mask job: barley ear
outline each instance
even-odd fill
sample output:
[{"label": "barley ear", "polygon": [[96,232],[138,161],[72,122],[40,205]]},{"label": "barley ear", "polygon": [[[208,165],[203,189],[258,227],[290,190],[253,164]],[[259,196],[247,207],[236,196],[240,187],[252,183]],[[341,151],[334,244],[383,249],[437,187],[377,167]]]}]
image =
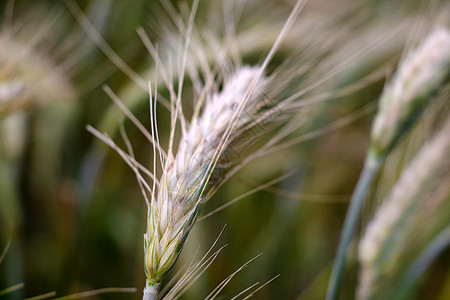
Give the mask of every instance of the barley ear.
[{"label": "barley ear", "polygon": [[359,299],[378,299],[376,295],[386,292],[387,288],[404,268],[400,267],[404,261],[412,260],[409,256],[413,249],[420,249],[422,243],[426,242],[442,224],[448,224],[448,218],[450,189],[447,182],[450,177],[450,136],[450,118],[441,130],[430,142],[426,143],[405,170],[369,224],[359,246],[359,257],[361,264],[361,276],[358,291]]},{"label": "barley ear", "polygon": [[211,196],[210,192],[213,186],[224,180],[225,175],[211,180],[211,175],[216,169],[235,163],[222,156],[223,151],[228,148],[242,127],[246,125],[254,116],[257,111],[253,108],[262,100],[261,94],[264,89],[265,78],[261,73],[261,68],[242,66],[225,83],[222,91],[208,90],[200,113],[193,118],[190,125],[183,132],[175,155],[169,152],[163,166],[163,171],[157,188],[153,187],[153,193],[149,206],[147,222],[147,231],[144,236],[145,270],[147,282],[145,295],[152,295],[157,291],[159,283],[172,268],[181,252],[184,243],[190,231],[196,220],[200,208]]},{"label": "barley ear", "polygon": [[386,86],[381,97],[379,105],[379,110],[376,116],[373,124],[370,151],[377,156],[386,156],[395,146],[404,133],[408,131],[415,121],[426,108],[432,98],[433,93],[444,83],[450,73],[450,31],[444,28],[439,28],[430,34],[419,46],[416,50],[408,54],[406,58],[402,61],[394,77]]},{"label": "barley ear", "polygon": [[347,251],[355,231],[356,226],[368,192],[372,186],[387,156],[401,138],[412,126],[430,101],[432,94],[440,88],[450,73],[450,32],[441,27],[428,36],[415,51],[410,53],[401,63],[393,79],[386,87],[381,96],[378,113],[375,118],[372,130],[371,143],[363,169],[352,197],[345,221],[327,291],[327,300],[336,300],[340,282],[344,267]]},{"label": "barley ear", "polygon": [[67,72],[55,63],[52,58],[36,50],[34,46],[20,40],[7,32],[0,32],[0,118],[20,110],[58,100],[65,99],[72,99],[75,95],[75,90],[68,77]]}]

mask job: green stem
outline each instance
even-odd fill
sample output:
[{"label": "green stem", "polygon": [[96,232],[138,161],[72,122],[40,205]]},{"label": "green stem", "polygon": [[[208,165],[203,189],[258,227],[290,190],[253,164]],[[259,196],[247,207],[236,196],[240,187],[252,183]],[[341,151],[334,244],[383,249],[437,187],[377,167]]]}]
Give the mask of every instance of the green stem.
[{"label": "green stem", "polygon": [[364,166],[353,194],[350,202],[350,206],[347,213],[337,252],[328,286],[326,300],[333,300],[337,299],[338,291],[346,259],[346,254],[355,231],[356,225],[362,210],[367,194],[377,175],[384,160],[371,154],[370,150],[369,153],[365,161]]},{"label": "green stem", "polygon": [[143,300],[154,300],[157,298],[159,289],[160,283],[158,283],[151,285],[148,284],[148,280],[147,279],[146,284],[143,293]]}]

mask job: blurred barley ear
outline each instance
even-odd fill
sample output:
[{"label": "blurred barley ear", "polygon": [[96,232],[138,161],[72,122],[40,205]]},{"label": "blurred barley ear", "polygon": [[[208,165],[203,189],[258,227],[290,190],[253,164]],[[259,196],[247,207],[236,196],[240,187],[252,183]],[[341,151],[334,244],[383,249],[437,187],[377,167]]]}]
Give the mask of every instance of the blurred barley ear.
[{"label": "blurred barley ear", "polygon": [[396,73],[393,78],[386,86],[380,98],[379,109],[373,124],[371,142],[363,169],[352,197],[345,221],[327,292],[327,300],[333,300],[337,298],[339,286],[345,263],[345,257],[352,238],[367,195],[387,157],[398,142],[409,130],[429,104],[433,95],[445,81],[450,73],[450,32],[444,28],[439,28],[433,32],[421,43],[417,49],[405,57],[400,64]]},{"label": "blurred barley ear", "polygon": [[384,90],[379,103],[379,111],[374,121],[372,129],[372,136],[370,150],[375,156],[380,157],[387,156],[392,149],[394,148],[398,141],[411,127],[433,99],[433,95],[448,78],[450,71],[450,32],[445,28],[438,28],[427,37],[419,46],[416,50],[408,54],[405,59],[401,62],[394,77]]},{"label": "blurred barley ear", "polygon": [[415,250],[420,248],[439,227],[448,224],[450,188],[447,183],[450,178],[450,136],[450,118],[446,123],[437,135],[429,142],[425,144],[407,168],[403,171],[401,176],[369,224],[360,244],[359,251],[359,257],[361,264],[360,282],[358,289],[358,298],[362,300],[378,299],[401,274],[403,270],[403,261],[408,261]]},{"label": "blurred barley ear", "polygon": [[75,97],[75,89],[71,83],[69,77],[64,69],[63,69],[49,57],[37,51],[32,44],[18,40],[8,32],[0,32],[0,108],[0,118],[1,118],[11,113],[31,107],[45,104],[54,101],[66,99],[71,99]]}]

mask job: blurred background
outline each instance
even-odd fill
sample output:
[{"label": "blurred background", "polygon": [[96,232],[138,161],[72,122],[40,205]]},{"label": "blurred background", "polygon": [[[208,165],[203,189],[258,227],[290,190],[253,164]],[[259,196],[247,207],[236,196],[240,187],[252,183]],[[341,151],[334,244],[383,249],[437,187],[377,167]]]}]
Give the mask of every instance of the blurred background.
[{"label": "blurred background", "polygon": [[[24,283],[0,297],[7,299],[21,299],[54,291],[60,296],[107,287],[136,287],[136,293],[116,292],[93,296],[93,299],[139,299],[145,280],[143,265],[143,236],[146,224],[146,206],[133,173],[120,157],[86,130],[88,124],[109,134],[121,146],[118,129],[123,125],[133,144],[138,161],[151,168],[152,146],[103,91],[102,86],[108,85],[145,126],[149,128],[148,92],[139,85],[139,78],[155,82],[158,77],[154,61],[136,32],[140,26],[158,47],[163,64],[168,62],[168,53],[176,53],[180,34],[169,5],[147,0],[123,1],[101,0],[70,1],[19,0],[0,2],[0,197],[0,250],[7,249],[0,265],[0,291]],[[224,185],[204,208],[203,215],[256,187],[287,174],[270,187],[257,192],[198,222],[191,233],[173,274],[193,260],[198,261],[224,229],[215,249],[227,244],[212,264],[181,299],[203,299],[223,280],[250,259],[258,256],[223,289],[221,299],[229,299],[256,282],[262,283],[281,275],[256,294],[255,299],[323,299],[347,206],[366,154],[372,120],[385,79],[390,77],[404,50],[411,46],[439,22],[448,24],[448,3],[437,1],[314,0],[307,3],[268,69],[270,73],[289,61],[308,70],[282,91],[284,95],[319,84],[306,92],[301,125],[290,138],[297,139],[293,145],[249,164]],[[212,66],[216,61],[214,47],[227,47],[227,25],[233,24],[235,49],[243,64],[259,64],[268,52],[295,1],[238,1],[234,4],[201,0],[195,21],[196,29],[204,38],[194,42],[206,49],[208,62]],[[423,276],[409,299],[450,299],[450,253],[447,249]],[[349,263],[341,299],[354,299],[357,279],[357,266],[354,257]],[[168,139],[170,113],[159,105],[158,121],[163,147]],[[192,1],[170,1],[185,21]],[[188,112],[194,101],[191,82],[187,78],[183,100]],[[91,21],[91,37],[83,27],[83,14]],[[169,93],[159,78],[158,90],[163,96]],[[363,223],[373,212],[373,207],[367,209]],[[230,51],[230,61],[237,54]],[[289,114],[285,121],[298,115]],[[196,67],[194,58],[191,67]]]}]

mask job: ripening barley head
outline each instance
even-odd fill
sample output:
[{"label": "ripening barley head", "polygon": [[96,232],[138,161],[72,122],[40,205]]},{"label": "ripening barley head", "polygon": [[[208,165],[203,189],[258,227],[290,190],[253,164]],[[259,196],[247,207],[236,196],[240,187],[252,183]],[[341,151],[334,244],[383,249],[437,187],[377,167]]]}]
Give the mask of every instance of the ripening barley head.
[{"label": "ripening barley head", "polygon": [[450,33],[448,29],[441,27],[432,32],[418,47],[417,49],[411,52],[401,61],[397,71],[392,79],[386,86],[380,99],[379,110],[375,119],[372,131],[372,137],[371,152],[377,156],[385,156],[395,145],[398,140],[427,106],[436,90],[444,83],[450,73]]},{"label": "ripening barley head", "polygon": [[[184,73],[189,67],[187,56],[191,46],[201,60],[202,50],[190,45],[193,24],[192,13],[183,32],[186,36],[184,44],[180,52],[183,56],[179,59],[178,76],[180,80],[175,88],[168,71],[171,67],[163,66],[159,60],[160,71],[170,94],[171,130],[167,150],[163,150],[159,142],[155,110],[158,92],[152,93],[152,88],[149,84],[150,98],[155,105],[151,104],[151,140],[154,147],[153,163],[155,167],[158,160],[163,172],[158,178],[152,174],[153,186],[144,180],[140,174],[142,170],[131,156],[118,149],[112,140],[91,128],[92,132],[120,153],[135,172],[148,206],[147,230],[144,236],[144,268],[147,279],[144,295],[144,299],[152,299],[156,297],[160,282],[173,266],[181,252],[185,240],[196,220],[202,206],[225,180],[245,164],[245,157],[223,155],[238,150],[239,143],[246,134],[254,134],[250,129],[256,126],[263,127],[270,116],[266,108],[269,104],[267,101],[268,83],[277,77],[265,77],[266,68],[287,30],[302,7],[302,1],[298,1],[264,61],[258,66],[249,66],[222,61],[214,69],[208,70],[202,69],[205,82],[201,82],[190,74],[198,91],[194,113],[189,121],[185,116],[181,103],[181,95]],[[154,47],[141,30],[140,35],[150,52],[155,55]],[[179,141],[175,142],[178,123],[181,130]],[[279,139],[287,136],[293,129],[289,127],[289,131],[281,132]],[[195,12],[197,0],[191,12]],[[268,144],[265,151],[274,144]],[[270,103],[273,107],[278,104]]]},{"label": "ripening barley head", "polygon": [[[221,160],[221,153],[230,146],[233,138],[232,134],[252,119],[252,112],[261,100],[264,88],[264,79],[259,68],[243,66],[232,75],[225,84],[221,92],[206,92],[202,111],[198,116],[191,120],[191,124],[183,134],[176,155],[169,154],[164,163],[164,170],[159,182],[157,193],[152,197],[149,211],[147,232],[145,236],[145,271],[150,285],[159,282],[170,269],[180,252],[185,239],[196,218],[202,204],[208,200],[211,183],[212,172],[219,167],[224,167],[228,162]],[[235,129],[230,131],[230,120],[235,121]],[[237,109],[242,109],[243,113],[236,118]],[[220,184],[220,178],[213,184]],[[255,86],[251,90],[248,86]]]},{"label": "ripening barley head", "polygon": [[394,285],[398,284],[406,269],[427,242],[442,228],[448,225],[448,221],[450,209],[450,187],[448,183],[450,179],[450,158],[448,154],[450,150],[450,119],[448,118],[441,130],[429,141],[424,144],[408,166],[403,170],[401,175],[368,225],[359,247],[359,259],[361,263],[360,281],[358,288],[358,299],[383,299],[391,292],[395,291]]}]

